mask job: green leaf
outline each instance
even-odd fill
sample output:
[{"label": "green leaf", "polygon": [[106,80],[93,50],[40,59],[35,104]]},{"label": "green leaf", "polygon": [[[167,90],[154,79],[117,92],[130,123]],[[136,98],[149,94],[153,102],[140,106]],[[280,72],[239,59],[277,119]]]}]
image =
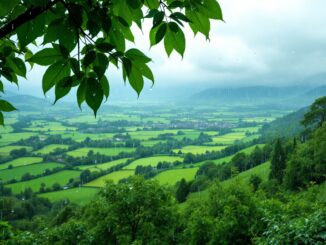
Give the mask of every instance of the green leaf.
[{"label": "green leaf", "polygon": [[104,93],[103,92],[102,87],[98,81],[92,78],[88,78],[87,81],[87,86],[85,98],[88,105],[93,111],[96,118],[96,116],[97,112],[103,100]]},{"label": "green leaf", "polygon": [[0,111],[3,112],[10,112],[18,109],[16,109],[16,108],[7,101],[3,100],[0,100]]},{"label": "green leaf", "polygon": [[142,75],[138,69],[136,69],[132,68],[130,75],[128,77],[129,83],[133,89],[137,92],[138,96],[139,96],[143,88],[144,84],[144,80]]},{"label": "green leaf", "polygon": [[155,40],[155,44],[158,44],[164,37],[166,33],[167,29],[167,23],[162,23],[162,25],[160,25],[157,32],[156,31]]},{"label": "green leaf", "polygon": [[54,104],[60,99],[69,93],[71,89],[73,81],[71,77],[67,77],[65,78],[64,78],[57,83],[55,87],[55,99]]},{"label": "green leaf", "polygon": [[24,48],[29,44],[35,41],[37,37],[39,37],[43,35],[44,34],[44,30],[45,24],[44,14],[42,14],[33,20],[27,22],[20,26],[17,30],[17,34],[19,42],[21,48]]},{"label": "green leaf", "polygon": [[44,44],[48,43],[53,42],[59,39],[59,33],[61,29],[62,31],[62,25],[63,23],[61,18],[53,21],[49,24],[47,29],[46,30],[44,37],[43,44]]},{"label": "green leaf", "polygon": [[18,75],[22,77],[26,77],[26,67],[24,63],[21,59],[14,57],[16,58],[9,58],[6,60],[6,64]]},{"label": "green leaf", "polygon": [[208,18],[208,17],[202,15],[198,12],[186,10],[186,16],[190,19],[191,23],[189,23],[190,26],[195,35],[199,32],[200,32],[205,35],[206,39],[209,39],[210,26],[210,22]]},{"label": "green leaf", "polygon": [[183,13],[179,12],[175,12],[170,15],[170,16],[172,19],[185,21],[186,22],[190,22],[190,21]]},{"label": "green leaf", "polygon": [[19,0],[1,0],[0,3],[0,17],[3,17],[9,14],[12,9],[21,1]]},{"label": "green leaf", "polygon": [[26,61],[35,63],[42,66],[48,66],[53,64],[63,59],[62,54],[55,49],[53,48],[46,48],[42,50],[33,55],[32,57],[27,60]]},{"label": "green leaf", "polygon": [[3,114],[4,113],[0,112],[0,125],[2,125],[3,127],[4,123],[4,119]]},{"label": "green leaf", "polygon": [[80,66],[78,60],[74,58],[70,58],[69,60],[71,69],[73,71],[77,78],[80,78],[81,73],[80,68]]},{"label": "green leaf", "polygon": [[85,101],[86,91],[87,88],[85,80],[82,80],[77,90],[77,102],[80,109],[81,109],[81,106],[84,101]]},{"label": "green leaf", "polygon": [[143,53],[140,50],[136,49],[132,48],[134,49],[129,49],[125,54],[125,56],[132,60],[136,62],[147,63],[151,61],[152,61],[152,59],[148,57]]},{"label": "green leaf", "polygon": [[183,32],[180,28],[176,23],[171,22],[170,21],[168,30],[165,36],[164,43],[166,51],[169,57],[173,50],[176,50],[182,57],[185,51],[185,37]]},{"label": "green leaf", "polygon": [[4,90],[3,83],[0,79],[0,92],[2,92],[3,94]]},{"label": "green leaf", "polygon": [[70,74],[70,70],[68,62],[57,62],[48,67],[48,68],[44,74],[43,77],[42,82],[42,86],[44,94],[45,94],[56,84],[62,79],[69,76]]},{"label": "green leaf", "polygon": [[163,20],[165,16],[165,13],[161,11],[157,13],[156,13],[153,19],[153,27],[151,28],[154,28],[159,25],[160,25]]},{"label": "green leaf", "polygon": [[96,57],[96,52],[93,50],[92,50],[86,54],[83,60],[83,65],[86,67],[88,67],[91,63],[95,61]]},{"label": "green leaf", "polygon": [[160,4],[159,0],[145,0],[144,3],[144,4],[150,8],[151,9],[157,9],[160,5]]},{"label": "green leaf", "polygon": [[171,9],[180,8],[184,7],[185,4],[183,2],[179,1],[173,1],[172,3],[168,5],[168,8]]},{"label": "green leaf", "polygon": [[104,76],[103,76],[100,81],[101,86],[104,94],[106,98],[107,99],[108,99],[110,91],[109,83],[108,79]]},{"label": "green leaf", "polygon": [[196,0],[192,2],[196,3],[194,4],[200,13],[205,16],[211,19],[222,20],[223,20],[223,16],[221,8],[219,4],[216,0],[204,0],[198,1]]}]

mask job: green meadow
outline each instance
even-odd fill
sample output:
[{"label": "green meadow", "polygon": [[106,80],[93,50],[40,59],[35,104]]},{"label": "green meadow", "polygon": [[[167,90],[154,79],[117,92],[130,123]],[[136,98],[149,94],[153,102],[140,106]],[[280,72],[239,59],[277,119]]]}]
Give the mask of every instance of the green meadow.
[{"label": "green meadow", "polygon": [[225,148],[225,146],[199,146],[189,145],[191,146],[186,146],[180,149],[178,149],[172,150],[176,153],[179,153],[180,150],[183,154],[189,153],[196,154],[203,154],[207,152],[215,151],[219,151]]},{"label": "green meadow", "polygon": [[33,152],[36,154],[48,154],[53,152],[57,149],[61,149],[66,150],[70,147],[68,145],[54,144],[50,144],[52,145],[48,145],[44,147],[43,148]]},{"label": "green meadow", "polygon": [[67,152],[67,155],[74,157],[86,157],[90,150],[94,152],[94,154],[99,153],[103,155],[110,156],[116,156],[120,154],[121,153],[131,153],[135,151],[137,149],[133,148],[120,147],[117,147],[113,148],[81,148],[71,151]]},{"label": "green meadow", "polygon": [[16,167],[28,165],[42,162],[43,160],[43,158],[39,157],[20,157],[22,158],[17,158],[11,161],[4,163],[0,164],[0,170],[5,169],[7,169],[9,166]]},{"label": "green meadow", "polygon": [[17,167],[10,169],[1,170],[0,173],[0,179],[2,179],[2,181],[7,181],[15,179],[16,180],[20,180],[23,175],[27,173],[34,175],[42,174],[46,169],[50,170],[59,167],[64,167],[64,165],[63,164],[55,163],[36,163],[38,164],[34,164],[18,167]]},{"label": "green meadow", "polygon": [[6,188],[7,187],[11,188],[13,193],[16,194],[20,193],[22,191],[26,188],[31,188],[34,192],[38,192],[40,188],[42,183],[44,183],[46,188],[47,187],[52,187],[53,184],[57,183],[63,186],[69,182],[69,179],[74,179],[80,176],[80,171],[70,170],[64,170],[50,175],[26,181],[6,185]]},{"label": "green meadow", "polygon": [[77,166],[78,169],[83,170],[89,169],[91,171],[95,171],[106,170],[110,168],[126,162],[129,158],[124,158],[120,159],[104,163],[100,164],[90,165],[83,165]]},{"label": "green meadow", "polygon": [[10,152],[13,150],[22,149],[22,148],[26,149],[27,153],[28,152],[32,151],[33,148],[28,146],[21,146],[16,145],[12,146],[6,146],[0,147],[0,156],[9,156]]},{"label": "green meadow", "polygon": [[136,169],[137,166],[149,166],[156,167],[159,162],[167,162],[172,163],[176,161],[180,161],[181,163],[183,160],[183,158],[174,156],[153,156],[155,157],[150,157],[138,159],[134,161],[128,165],[123,168],[126,169]]},{"label": "green meadow", "polygon": [[181,169],[176,169],[164,171],[153,178],[157,180],[162,184],[164,185],[166,184],[170,185],[174,185],[183,178],[187,181],[193,180],[195,176],[198,169],[199,168],[185,168]]},{"label": "green meadow", "polygon": [[120,171],[116,171],[96,179],[84,185],[84,186],[93,187],[104,187],[107,181],[112,181],[115,183],[122,179],[127,178],[134,175],[134,171],[132,170],[122,170]]},{"label": "green meadow", "polygon": [[86,187],[79,187],[77,188],[73,188],[65,190],[58,191],[40,194],[37,195],[40,197],[46,198],[48,199],[52,202],[56,202],[65,200],[69,200],[70,202],[75,203],[81,205],[88,203],[97,194],[99,190],[98,188]]}]

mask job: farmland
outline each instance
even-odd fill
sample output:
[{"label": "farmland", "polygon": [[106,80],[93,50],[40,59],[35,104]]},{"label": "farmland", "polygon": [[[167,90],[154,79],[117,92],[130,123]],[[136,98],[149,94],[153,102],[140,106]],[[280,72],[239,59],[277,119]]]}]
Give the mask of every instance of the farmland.
[{"label": "farmland", "polygon": [[34,192],[38,192],[42,184],[43,183],[44,183],[46,187],[50,187],[54,184],[57,183],[61,185],[64,185],[68,183],[69,179],[73,179],[78,177],[81,173],[78,171],[66,170],[51,175],[42,177],[27,181],[24,181],[12,184],[7,185],[7,187],[11,188],[14,194],[15,193],[19,193],[25,189],[26,188],[31,188]]},{"label": "farmland", "polygon": [[155,167],[159,162],[167,162],[172,163],[176,161],[182,161],[184,160],[180,157],[170,156],[154,156],[156,157],[151,157],[139,159],[134,161],[130,164],[123,168],[126,169],[134,169],[138,166],[151,166]]},{"label": "farmland", "polygon": [[101,177],[86,184],[85,185],[85,186],[94,187],[102,187],[105,185],[106,181],[112,181],[116,183],[120,180],[132,176],[134,173],[134,171],[130,170],[124,170],[122,171],[117,171]]},{"label": "farmland", "polygon": [[[8,125],[1,130],[0,147],[0,178],[6,187],[10,187],[15,195],[29,188],[39,196],[46,197],[53,201],[61,199],[71,199],[71,201],[84,203],[98,192],[98,188],[104,186],[107,180],[117,183],[135,175],[142,175],[146,178],[156,180],[163,185],[173,186],[183,178],[187,181],[193,180],[199,168],[207,162],[212,162],[218,165],[224,162],[230,162],[237,152],[242,152],[248,155],[258,146],[263,149],[264,144],[259,144],[260,128],[266,123],[272,120],[270,116],[265,118],[263,114],[243,111],[235,112],[227,107],[221,107],[218,111],[212,107],[195,108],[193,114],[182,107],[175,108],[133,109],[121,106],[118,111],[113,111],[108,114],[101,112],[96,119],[84,112],[73,112],[69,115],[63,112],[55,111],[53,115],[39,115],[35,113],[26,113],[23,117],[13,116],[8,120]],[[238,151],[230,150],[235,143],[240,146]],[[17,123],[22,126],[17,130]],[[27,151],[20,151],[23,147]]]}]

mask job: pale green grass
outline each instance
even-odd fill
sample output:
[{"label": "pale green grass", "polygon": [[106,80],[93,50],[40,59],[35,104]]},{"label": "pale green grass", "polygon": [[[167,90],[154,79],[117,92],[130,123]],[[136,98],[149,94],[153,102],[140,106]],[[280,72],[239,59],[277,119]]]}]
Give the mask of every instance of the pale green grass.
[{"label": "pale green grass", "polygon": [[70,202],[75,203],[81,205],[87,204],[89,202],[94,198],[99,191],[99,189],[98,188],[84,187],[81,187],[77,188],[72,188],[70,189],[53,192],[46,193],[42,194],[38,194],[39,197],[47,198],[48,199],[52,202],[56,202],[65,200],[69,200]]},{"label": "pale green grass", "polygon": [[14,167],[16,167],[28,165],[41,162],[44,160],[40,157],[21,157],[5,163],[0,164],[0,170],[9,168],[7,167],[11,165]]},{"label": "pale green grass", "polygon": [[[236,153],[236,154],[218,159],[214,160],[209,160],[194,164],[197,166],[199,166],[206,162],[212,162],[218,165],[219,164],[221,164],[225,162],[227,163],[231,161],[232,159],[237,153]],[[254,150],[256,147],[257,146],[261,148],[265,145],[263,144],[258,144],[251,146],[247,148],[240,150],[238,153],[242,153],[249,154],[254,151]]]},{"label": "pale green grass", "polygon": [[233,132],[221,136],[217,136],[212,138],[213,141],[207,144],[210,144],[208,145],[215,144],[224,144],[228,145],[233,144],[236,140],[240,140],[246,137],[245,132]]},{"label": "pale green grass", "polygon": [[20,148],[25,148],[27,151],[28,152],[32,151],[32,147],[26,146],[20,146],[14,145],[16,146],[8,146],[0,147],[0,156],[9,156],[11,151],[13,150],[22,149]]},{"label": "pale green grass", "polygon": [[93,140],[101,140],[112,139],[114,135],[115,134],[110,133],[96,134],[85,133],[73,132],[74,133],[69,132],[71,133],[66,133],[62,134],[62,137],[65,138],[70,138],[75,141],[77,142],[81,142],[85,140],[87,138],[89,138]]},{"label": "pale green grass", "polygon": [[177,169],[169,170],[162,172],[154,177],[154,179],[158,180],[160,184],[163,184],[174,185],[183,178],[187,181],[193,180],[198,169],[199,168],[185,168],[183,169]]},{"label": "pale green grass", "polygon": [[124,159],[120,159],[108,162],[102,164],[90,165],[85,165],[77,166],[78,169],[83,170],[89,169],[91,171],[95,171],[106,170],[110,168],[126,162],[129,158],[122,158]]},{"label": "pale green grass", "polygon": [[257,126],[255,127],[248,127],[236,128],[232,130],[235,132],[243,132],[256,133],[260,130],[261,126]]},{"label": "pale green grass", "polygon": [[38,133],[23,132],[21,133],[13,133],[1,134],[2,137],[0,139],[0,145],[7,145],[16,142],[20,140],[29,138],[33,136],[38,136]]},{"label": "pale green grass", "polygon": [[99,153],[108,156],[116,156],[123,152],[126,153],[131,153],[135,151],[135,148],[117,147],[115,148],[81,148],[71,151],[67,152],[67,155],[74,157],[83,157],[87,156],[88,152],[92,150],[95,153],[93,154]]},{"label": "pale green grass", "polygon": [[150,157],[138,159],[134,161],[128,165],[123,168],[126,169],[136,169],[137,166],[149,166],[156,167],[159,162],[167,162],[172,163],[176,161],[178,161],[182,162],[183,160],[183,158],[174,156],[153,156],[155,157]]},{"label": "pale green grass", "polygon": [[152,139],[150,138],[155,138],[159,136],[161,134],[167,134],[167,133],[171,134],[175,134],[179,131],[177,130],[160,130],[156,131],[139,131],[129,132],[129,135],[134,139],[143,140],[141,141]]},{"label": "pale green grass", "polygon": [[27,181],[25,181],[7,185],[5,186],[11,188],[13,193],[16,194],[20,193],[22,191],[26,188],[31,188],[34,192],[38,192],[40,188],[42,183],[44,183],[46,188],[47,187],[52,187],[53,183],[57,183],[63,186],[64,185],[68,183],[70,178],[74,179],[79,177],[81,172],[79,171],[69,170],[65,170],[54,174],[42,177]]},{"label": "pale green grass", "polygon": [[256,175],[260,177],[263,181],[267,181],[268,179],[269,174],[270,170],[270,162],[266,162],[253,168],[246,171],[242,172],[237,176],[233,178],[227,180],[221,183],[224,185],[229,185],[233,183],[237,182],[245,184],[249,184],[250,177],[253,175]]},{"label": "pale green grass", "polygon": [[65,150],[69,148],[69,145],[55,144],[50,144],[52,145],[48,145],[44,147],[43,148],[36,151],[33,153],[40,154],[48,154],[55,151],[55,149],[61,149]]},{"label": "pale green grass", "polygon": [[37,132],[45,132],[52,131],[56,132],[70,131],[74,131],[78,129],[75,127],[70,127],[64,126],[59,122],[49,122],[39,121],[38,123],[34,123],[31,127],[24,128],[24,130],[28,131]]},{"label": "pale green grass", "polygon": [[21,180],[21,178],[24,174],[29,173],[32,175],[36,175],[41,174],[47,169],[51,170],[52,169],[59,167],[64,167],[64,165],[57,163],[37,163],[39,164],[35,164],[24,166],[18,167],[10,169],[1,170],[0,173],[0,179],[2,179],[2,181],[7,181],[15,179],[16,180]]},{"label": "pale green grass", "polygon": [[151,147],[155,145],[156,144],[160,143],[164,143],[167,141],[159,140],[151,140],[147,141],[142,141],[141,144],[142,145],[146,147]]},{"label": "pale green grass", "polygon": [[105,186],[106,182],[107,181],[111,180],[112,181],[116,184],[119,180],[130,177],[130,176],[134,175],[134,171],[132,170],[121,170],[123,171],[119,171],[113,172],[111,173],[94,180],[84,185],[84,186],[97,187],[101,187]]},{"label": "pale green grass", "polygon": [[[11,126],[6,125],[4,126],[0,126],[0,135],[5,134],[11,133],[13,131],[13,127]],[[5,123],[7,124],[7,119],[6,117]]]},{"label": "pale green grass", "polygon": [[186,146],[180,149],[178,149],[172,150],[176,153],[178,153],[180,151],[184,154],[188,153],[197,154],[203,154],[207,152],[218,151],[219,151],[225,148],[227,146],[199,146],[189,145],[191,146]]}]

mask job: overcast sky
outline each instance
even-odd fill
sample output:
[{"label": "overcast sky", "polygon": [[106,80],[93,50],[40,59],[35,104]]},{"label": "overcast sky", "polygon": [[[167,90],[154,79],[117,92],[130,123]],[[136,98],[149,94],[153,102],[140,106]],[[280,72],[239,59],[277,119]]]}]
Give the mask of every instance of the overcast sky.
[{"label": "overcast sky", "polygon": [[[162,44],[149,50],[148,34],[150,25],[145,24],[144,32],[136,31],[136,46],[153,58],[151,67],[157,80],[153,90],[170,86],[189,86],[206,88],[210,87],[238,85],[242,86],[255,85],[270,85],[301,84],[309,81],[314,82],[310,78],[316,76],[320,78],[320,74],[326,73],[326,0],[219,0],[224,14],[225,23],[214,21],[211,25],[211,33],[209,42],[200,34],[195,37],[190,30],[186,30],[187,47],[183,61],[179,55],[173,54],[169,59],[166,55]],[[24,92],[37,91],[41,92],[41,81],[42,69],[36,68],[28,76],[28,81],[22,81],[20,90]],[[108,75],[114,92],[120,91],[122,83],[121,72],[110,71]]]}]

